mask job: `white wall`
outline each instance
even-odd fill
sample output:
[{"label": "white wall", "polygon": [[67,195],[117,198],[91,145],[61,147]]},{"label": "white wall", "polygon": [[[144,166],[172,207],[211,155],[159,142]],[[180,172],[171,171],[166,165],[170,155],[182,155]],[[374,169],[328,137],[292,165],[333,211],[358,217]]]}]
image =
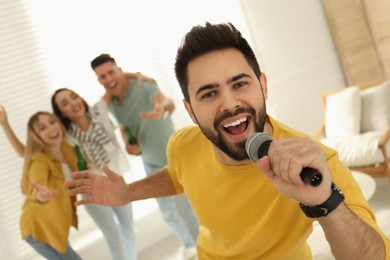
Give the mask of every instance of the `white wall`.
[{"label": "white wall", "polygon": [[[269,96],[268,107],[272,115],[295,128],[312,134],[319,125],[322,119],[320,95],[323,91],[345,85],[336,53],[323,11],[320,0],[240,0],[249,29],[250,35],[241,21],[241,11],[234,0],[226,1],[182,1],[172,9],[167,2],[155,1],[152,6],[149,1],[138,4],[131,2],[131,8],[119,8],[111,4],[105,13],[114,13],[115,19],[99,19],[98,7],[102,7],[104,2],[82,1],[83,7],[78,6],[78,1],[57,0],[37,1],[7,0],[0,4],[1,21],[9,8],[22,1],[32,5],[25,8],[30,17],[24,18],[32,23],[32,27],[40,27],[37,41],[42,47],[41,53],[25,53],[26,48],[19,47],[25,40],[10,46],[3,46],[4,39],[0,43],[3,51],[0,55],[2,62],[5,55],[11,53],[13,57],[12,63],[2,63],[0,67],[14,65],[17,72],[11,75],[2,75],[0,82],[0,102],[8,109],[10,121],[24,141],[25,125],[30,112],[45,108],[49,109],[49,97],[54,89],[65,85],[74,88],[92,103],[101,93],[101,89],[89,67],[90,58],[103,51],[107,51],[117,56],[124,69],[146,71],[154,76],[155,68],[134,60],[142,40],[150,34],[159,46],[166,45],[174,52],[166,51],[162,54],[146,58],[151,60],[166,55],[173,59],[179,40],[175,38],[173,44],[165,41],[174,37],[172,31],[186,31],[189,19],[192,26],[215,14],[217,18],[213,21],[232,21],[254,47],[263,70],[268,77]],[[21,196],[14,198],[19,194],[19,177],[21,159],[17,158],[5,138],[4,134],[0,133],[2,175],[4,179],[0,185],[3,191],[9,189],[0,206],[1,231],[7,234],[8,239],[0,239],[0,260],[5,253],[8,259],[12,259],[11,255],[28,247],[19,238],[18,217],[11,219],[11,209],[19,216]],[[1,37],[7,36],[6,32],[25,35],[23,16],[13,19],[15,26],[9,21],[0,24]],[[147,29],[142,29],[143,20],[131,21],[144,5],[151,10],[145,17]],[[35,91],[19,79],[41,79],[50,74],[51,83],[37,81]],[[172,87],[177,88],[170,62],[165,66],[170,76],[156,75],[160,83],[165,76]],[[40,54],[47,59],[43,70],[41,63],[21,62],[21,66],[15,66],[17,60],[36,60]],[[34,107],[25,107],[22,113],[16,113],[16,109],[32,98],[40,98],[41,102],[34,102]],[[181,103],[181,94],[177,94],[178,112],[183,109]],[[11,208],[4,208],[3,203],[15,198]],[[164,14],[164,19],[154,19],[158,13]],[[158,26],[158,33],[152,34],[153,26]],[[15,47],[15,52],[10,52],[7,48]],[[118,1],[123,6],[128,1]],[[95,39],[92,44],[86,40]],[[164,91],[169,89],[163,84]],[[91,11],[91,4],[96,7]]]},{"label": "white wall", "polygon": [[268,105],[269,113],[278,119],[294,128],[313,135],[322,121],[323,117],[320,95],[326,91],[344,86],[345,82],[336,51],[322,6],[321,0],[296,0],[292,1],[286,0],[241,0],[242,5],[254,46],[261,68],[268,78]]}]

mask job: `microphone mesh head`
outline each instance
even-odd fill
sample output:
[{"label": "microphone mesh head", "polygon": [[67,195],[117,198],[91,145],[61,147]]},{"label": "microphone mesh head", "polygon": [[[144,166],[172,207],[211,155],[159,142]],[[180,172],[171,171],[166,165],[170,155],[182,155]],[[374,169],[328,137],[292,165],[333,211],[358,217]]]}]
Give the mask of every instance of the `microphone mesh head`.
[{"label": "microphone mesh head", "polygon": [[271,141],[273,140],[272,136],[262,132],[258,132],[253,134],[247,139],[245,146],[246,151],[250,159],[252,159],[254,161],[258,161],[259,159],[258,151],[262,144],[267,141]]}]

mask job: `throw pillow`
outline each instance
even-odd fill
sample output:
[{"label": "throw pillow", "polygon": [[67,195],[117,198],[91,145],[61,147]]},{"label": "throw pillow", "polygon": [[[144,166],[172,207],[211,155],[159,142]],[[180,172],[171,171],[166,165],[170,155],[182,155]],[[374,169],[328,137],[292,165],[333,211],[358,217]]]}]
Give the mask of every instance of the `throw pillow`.
[{"label": "throw pillow", "polygon": [[362,111],[361,126],[361,131],[364,132],[386,129],[390,124],[390,81],[386,81],[381,84],[360,91],[362,102],[361,107]]},{"label": "throw pillow", "polygon": [[359,88],[356,86],[351,86],[330,95],[326,99],[325,122],[325,130],[327,138],[342,140],[340,139],[345,139],[360,133],[361,113],[361,100],[359,92]]}]

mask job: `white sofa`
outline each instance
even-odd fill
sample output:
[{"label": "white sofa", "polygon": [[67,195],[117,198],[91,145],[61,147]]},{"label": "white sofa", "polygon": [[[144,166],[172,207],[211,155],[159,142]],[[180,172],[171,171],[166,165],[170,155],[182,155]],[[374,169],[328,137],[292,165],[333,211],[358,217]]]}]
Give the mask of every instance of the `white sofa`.
[{"label": "white sofa", "polygon": [[361,171],[376,177],[382,177],[387,176],[390,184],[389,152],[390,150],[390,81],[384,81],[374,83],[356,86],[351,86],[324,94],[322,96],[323,107],[325,115],[323,124],[315,135],[324,144],[337,150],[341,161],[351,169]]}]

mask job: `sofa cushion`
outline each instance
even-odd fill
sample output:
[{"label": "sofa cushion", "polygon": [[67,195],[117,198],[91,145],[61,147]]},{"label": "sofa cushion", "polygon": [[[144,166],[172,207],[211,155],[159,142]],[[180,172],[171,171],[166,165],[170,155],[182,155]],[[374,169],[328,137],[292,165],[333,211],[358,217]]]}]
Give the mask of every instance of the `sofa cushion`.
[{"label": "sofa cushion", "polygon": [[[355,167],[371,165],[380,162],[384,161],[383,155],[378,147],[379,140],[384,134],[387,129],[379,131],[372,131],[362,134],[350,137],[343,140],[337,140],[329,138],[322,138],[320,141],[327,146],[334,149],[338,152],[340,160],[348,167]],[[390,140],[386,145],[387,151],[390,151]]]},{"label": "sofa cushion", "polygon": [[360,92],[361,98],[361,111],[362,115],[361,120],[361,131],[364,132],[375,130],[382,130],[386,128],[390,125],[390,81],[386,81],[376,86],[361,90]]},{"label": "sofa cushion", "polygon": [[326,136],[330,139],[342,140],[354,135],[360,134],[361,114],[361,100],[359,92],[359,88],[356,86],[352,86],[344,89],[343,90],[327,96],[326,100],[325,121],[325,128]]}]

